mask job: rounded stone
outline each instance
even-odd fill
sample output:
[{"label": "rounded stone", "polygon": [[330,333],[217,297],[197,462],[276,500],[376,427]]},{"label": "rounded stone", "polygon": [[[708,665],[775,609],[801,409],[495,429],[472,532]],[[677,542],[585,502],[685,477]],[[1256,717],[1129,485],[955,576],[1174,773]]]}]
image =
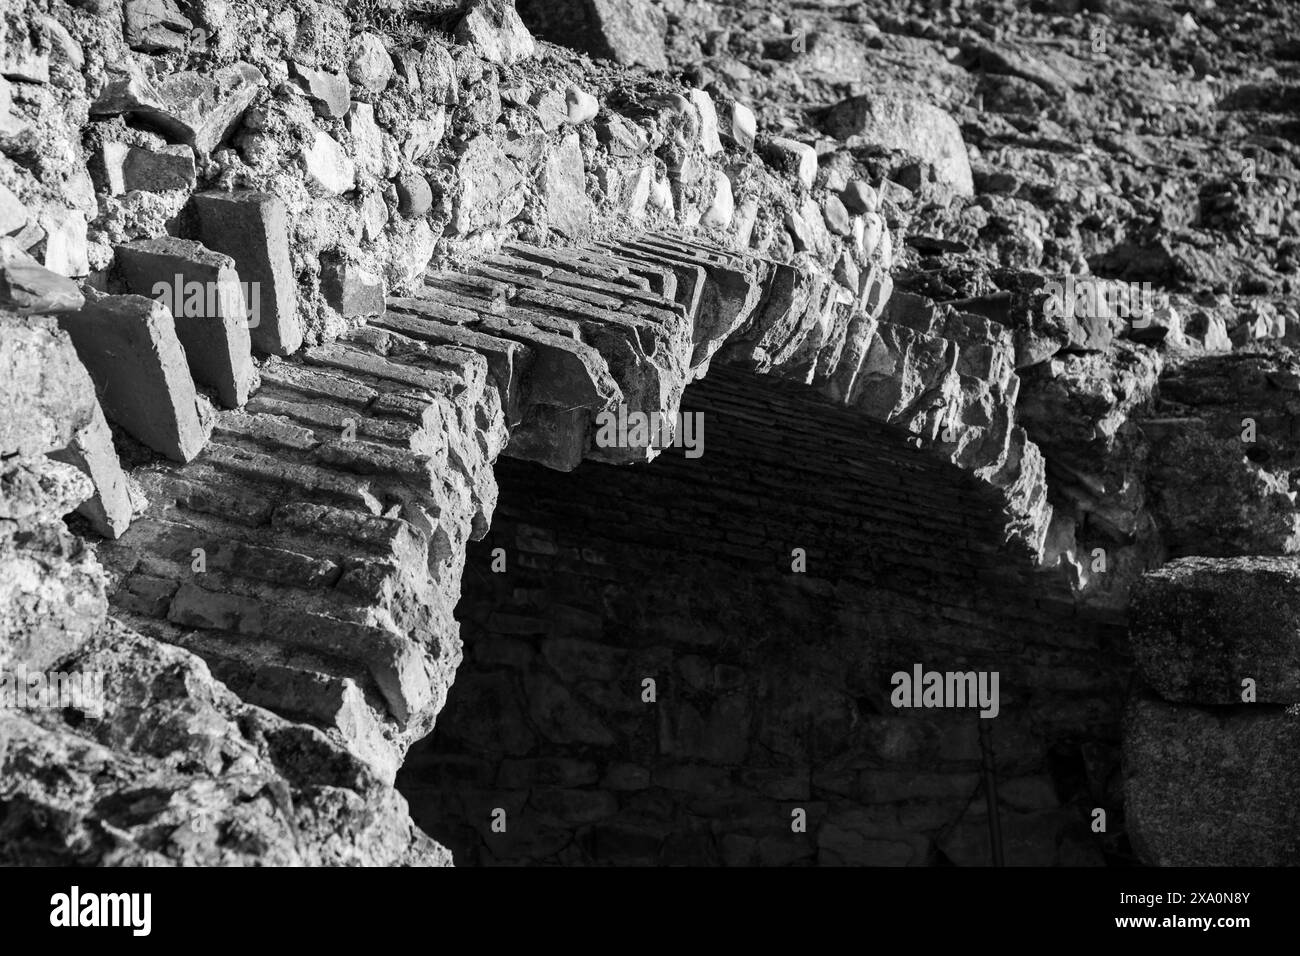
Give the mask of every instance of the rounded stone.
[{"label": "rounded stone", "polygon": [[822,205],[823,216],[829,231],[840,236],[848,236],[852,232],[849,214],[841,200],[832,194],[827,195]]},{"label": "rounded stone", "polygon": [[575,86],[569,86],[566,91],[565,97],[567,109],[567,122],[571,125],[579,125],[592,119],[597,115],[599,108],[598,102],[593,95]]},{"label": "rounded stone", "polygon": [[853,213],[876,213],[879,209],[879,200],[876,190],[868,183],[862,180],[852,180],[842,192],[841,197],[846,208]]},{"label": "rounded stone", "polygon": [[355,38],[349,64],[348,75],[351,80],[373,93],[383,92],[394,73],[394,64],[381,38],[373,33],[362,33]]},{"label": "rounded stone", "polygon": [[399,177],[396,183],[398,206],[398,212],[405,217],[412,218],[427,214],[432,207],[433,199],[432,191],[426,179],[417,173],[409,173]]}]

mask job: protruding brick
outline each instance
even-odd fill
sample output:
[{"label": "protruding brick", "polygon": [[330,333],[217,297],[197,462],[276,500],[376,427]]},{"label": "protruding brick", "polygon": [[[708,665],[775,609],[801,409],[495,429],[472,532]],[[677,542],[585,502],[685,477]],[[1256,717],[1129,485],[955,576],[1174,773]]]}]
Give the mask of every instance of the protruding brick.
[{"label": "protruding brick", "polygon": [[269,194],[249,191],[228,193],[216,192],[199,193],[194,198],[199,218],[202,241],[208,248],[228,255],[234,260],[241,279],[249,284],[250,296],[257,295],[257,303],[250,303],[250,313],[259,316],[251,331],[252,345],[260,351],[278,355],[290,355],[302,345],[303,335],[298,318],[295,279],[291,268],[285,206],[279,199]]},{"label": "protruding brick", "polygon": [[138,241],[117,247],[118,263],[130,292],[160,299],[169,306],[175,320],[175,327],[195,380],[214,389],[221,404],[232,408],[244,405],[256,383],[244,297],[233,259],[189,240],[164,237]]},{"label": "protruding brick", "polygon": [[95,383],[105,414],[143,443],[175,461],[187,462],[197,455],[207,440],[208,426],[199,414],[198,400],[172,316],[163,304],[135,295],[103,295],[88,288],[86,304],[80,311],[59,316],[59,324],[69,333],[78,354]]},{"label": "protruding brick", "polygon": [[99,159],[99,172],[109,192],[116,195],[135,190],[157,192],[174,189],[192,189],[195,183],[196,173],[193,150],[187,145],[171,145],[155,150],[141,148],[118,142],[108,142],[103,145]]}]

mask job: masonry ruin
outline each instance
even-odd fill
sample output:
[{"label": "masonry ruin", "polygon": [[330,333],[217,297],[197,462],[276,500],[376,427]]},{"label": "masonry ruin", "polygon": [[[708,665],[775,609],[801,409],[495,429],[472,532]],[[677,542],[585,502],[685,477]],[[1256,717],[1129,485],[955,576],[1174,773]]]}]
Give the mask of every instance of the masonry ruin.
[{"label": "masonry ruin", "polygon": [[[1115,625],[1072,617],[1069,596],[1038,585],[1028,564],[1000,553],[997,501],[959,469],[927,456],[895,428],[871,427],[798,385],[766,382],[751,373],[716,369],[684,393],[682,407],[705,421],[705,454],[693,461],[677,450],[633,469],[590,463],[566,474],[504,460],[496,468],[501,495],[491,532],[470,549],[459,612],[466,656],[434,734],[414,747],[398,782],[417,821],[466,863],[785,864],[896,865],[947,862],[978,866],[992,861],[981,774],[979,709],[900,711],[891,705],[890,674],[921,663],[944,670],[999,672],[1001,712],[993,722],[1005,858],[1013,864],[1101,863],[1103,850],[1088,839],[1079,809],[1097,804],[1118,781],[1119,723],[1125,668]],[[497,807],[519,822],[500,840],[490,828]],[[813,822],[803,833],[790,828],[799,809]]]},{"label": "masonry ruin", "polygon": [[104,688],[102,709],[0,701],[0,863],[33,865],[1267,865],[1299,862],[1300,420],[1297,68],[1293,9],[1151,3],[941,4],[921,17],[905,3],[731,6],[662,0],[364,2],[12,0],[0,26],[0,673],[85,675]]}]

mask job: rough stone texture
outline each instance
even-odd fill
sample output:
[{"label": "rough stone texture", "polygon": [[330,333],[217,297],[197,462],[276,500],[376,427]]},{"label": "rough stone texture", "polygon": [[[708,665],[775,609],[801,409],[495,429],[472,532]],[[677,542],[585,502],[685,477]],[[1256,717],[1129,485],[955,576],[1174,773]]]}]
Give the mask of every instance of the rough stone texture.
[{"label": "rough stone texture", "polygon": [[514,4],[505,0],[470,0],[464,15],[455,28],[456,41],[467,45],[486,60],[505,65],[509,65],[532,56],[535,49],[533,38],[515,10]]},{"label": "rough stone texture", "polygon": [[[7,865],[446,864],[449,855],[413,826],[403,800],[348,753],[309,728],[292,724],[239,700],[191,653],[141,637],[106,617],[105,574],[93,555],[60,520],[90,489],[76,469],[44,457],[82,439],[104,434],[93,394],[68,337],[47,319],[2,316],[0,388],[6,413],[0,441],[0,669],[102,674],[104,713],[78,715],[59,709],[0,710],[0,861]],[[101,460],[89,462],[98,475]]]},{"label": "rough stone texture", "polygon": [[295,78],[310,100],[318,114],[326,118],[337,119],[346,115],[351,105],[351,89],[348,77],[344,74],[314,69],[299,63],[293,63],[293,69]]},{"label": "rough stone texture", "polygon": [[766,152],[777,169],[792,173],[805,189],[812,188],[817,172],[817,152],[812,146],[783,137],[775,137],[766,144]]},{"label": "rough stone texture", "polygon": [[[6,810],[0,829],[0,857],[7,865],[376,865],[447,864],[449,856],[411,823],[403,800],[356,760],[310,729],[289,723],[238,699],[192,654],[148,640],[110,623],[63,666],[104,674],[107,707],[103,716],[71,729],[58,712],[0,713],[0,728],[9,744],[0,758],[0,805]],[[59,783],[19,771],[33,765],[61,767]],[[146,789],[154,799],[142,802],[138,795]]]},{"label": "rough stone texture", "polygon": [[310,145],[301,152],[301,161],[308,180],[320,190],[330,195],[340,195],[351,190],[355,184],[355,166],[336,140],[324,132],[317,130],[314,135]]},{"label": "rough stone texture", "polygon": [[297,312],[296,286],[291,269],[284,205],[277,197],[259,193],[197,193],[194,201],[200,224],[200,233],[204,245],[233,259],[242,281],[249,284],[250,295],[257,282],[258,323],[250,329],[252,343],[258,350],[274,355],[290,355],[302,345],[303,335]]},{"label": "rough stone texture", "polygon": [[[1120,658],[1102,649],[1114,625],[1053,617],[1053,594],[1033,580],[1026,563],[997,553],[997,495],[955,467],[905,444],[905,431],[869,422],[800,386],[719,367],[686,389],[681,408],[704,415],[704,456],[665,451],[648,470],[586,465],[568,476],[517,463],[498,464],[502,497],[491,533],[470,549],[461,610],[466,659],[434,735],[414,748],[398,779],[417,819],[464,864],[716,864],[923,865],[944,856],[961,865],[988,865],[987,820],[979,787],[978,717],[958,712],[893,710],[889,702],[889,672],[923,661],[999,661],[1003,709],[992,723],[1000,776],[1007,862],[1017,865],[1100,858],[1095,845],[1050,781],[1047,753],[1076,734],[1109,738],[1114,761],[1121,713]],[[491,810],[507,807],[508,833],[491,832]],[[793,807],[807,809],[807,833],[790,832]],[[791,548],[806,548],[807,572],[791,573]],[[642,700],[644,679],[656,681],[656,701]],[[713,588],[720,574],[732,577],[735,588]],[[505,567],[491,571],[498,548],[505,553]]]},{"label": "rough stone texture", "polygon": [[[53,459],[74,465],[91,480],[95,493],[77,508],[86,518],[97,533],[114,540],[125,532],[131,522],[133,507],[125,476],[113,445],[112,436],[102,410],[96,402],[89,422],[75,433],[66,448],[49,453]],[[94,388],[88,375],[85,386]]]},{"label": "rough stone texture", "polygon": [[1300,559],[1254,557],[1229,559],[1182,558],[1146,575],[1132,596],[1131,633],[1135,658],[1144,680],[1167,701],[1230,705],[1242,702],[1243,679],[1253,679],[1259,703],[1295,704],[1300,700]]},{"label": "rough stone texture", "polygon": [[103,295],[88,289],[86,305],[78,312],[60,315],[59,324],[68,333],[94,383],[106,415],[147,446],[176,461],[185,462],[195,457],[206,442],[210,425],[202,411],[170,311],[160,303],[138,295]]},{"label": "rough stone texture", "polygon": [[43,265],[54,272],[69,277],[79,277],[87,275],[89,268],[87,244],[87,225],[85,215],[82,211],[51,206],[46,208],[38,218],[39,227],[44,233]]},{"label": "rough stone texture", "polygon": [[1151,866],[1295,866],[1300,860],[1300,811],[1294,798],[1300,780],[1300,718],[1278,707],[1245,705],[1228,710],[1173,704],[1153,699],[1139,699],[1132,704],[1126,719],[1124,754],[1126,778],[1125,800],[1129,831],[1140,858]]},{"label": "rough stone texture", "polygon": [[108,191],[114,195],[134,190],[160,191],[172,189],[190,189],[195,185],[196,177],[193,150],[187,146],[166,146],[156,150],[144,149],[117,142],[107,142],[102,149],[99,164]]},{"label": "rough stone texture", "polygon": [[1141,426],[1152,444],[1151,481],[1152,509],[1164,529],[1171,553],[1213,555],[1288,554],[1300,551],[1300,515],[1291,476],[1300,464],[1300,393],[1291,384],[1300,366],[1292,356],[1273,357],[1247,354],[1198,357],[1167,374],[1161,381],[1159,401]]},{"label": "rough stone texture", "polygon": [[[395,333],[369,329],[349,341],[304,350],[301,362],[271,362],[262,369],[263,385],[244,411],[219,414],[210,447],[188,468],[155,467],[138,475],[153,503],[107,558],[116,580],[114,607],[143,632],[189,648],[207,659],[217,674],[246,699],[312,721],[391,781],[406,744],[426,734],[445,697],[460,656],[454,608],[466,539],[485,530],[495,501],[495,485],[484,457],[495,457],[504,438],[498,393],[488,381],[486,360],[463,348],[428,345]],[[205,570],[194,572],[193,549],[205,549]]]},{"label": "rough stone texture", "polygon": [[33,458],[47,451],[64,447],[79,429],[88,425],[93,417],[94,397],[86,392],[86,377],[68,337],[50,320],[42,317],[26,318],[0,311],[4,332],[0,339],[0,385],[7,413],[0,421],[0,451],[4,458]]},{"label": "rough stone texture", "polygon": [[548,221],[552,229],[569,238],[579,238],[590,229],[591,211],[586,194],[582,155],[577,134],[572,133],[562,139],[559,145],[550,152],[546,162],[540,194],[546,205]]},{"label": "rough stone texture", "polygon": [[856,136],[864,141],[914,154],[933,166],[940,181],[950,186],[960,195],[973,196],[974,188],[969,160],[960,130],[951,116],[933,105],[903,98],[867,95],[844,100],[832,109],[826,121],[828,132],[844,141]]},{"label": "rough stone texture", "polygon": [[127,44],[133,49],[148,53],[155,53],[184,49],[187,35],[193,28],[193,23],[181,11],[180,7],[172,0],[128,0],[123,7],[125,36]]},{"label": "rough stone texture", "polygon": [[456,206],[455,228],[459,234],[468,234],[490,223],[509,221],[523,208],[525,198],[521,189],[523,179],[515,166],[497,144],[488,135],[480,135],[469,143],[457,164],[458,178],[461,184]]},{"label": "rough stone texture", "polygon": [[594,57],[611,59],[622,64],[633,64],[659,69],[667,68],[663,41],[666,25],[664,14],[657,7],[628,0],[524,0],[517,5],[524,22],[534,32],[543,38],[582,49]]},{"label": "rough stone texture", "polygon": [[213,388],[221,405],[234,408],[245,404],[256,383],[256,373],[252,364],[248,314],[239,276],[230,257],[210,251],[197,242],[168,238],[132,242],[116,249],[120,269],[130,293],[161,299],[171,309],[176,331],[195,381]]},{"label": "rough stone texture", "polygon": [[98,115],[129,114],[177,138],[201,154],[209,154],[233,131],[265,80],[261,72],[248,63],[236,63],[206,75],[199,72],[185,72],[173,74],[155,84],[133,65],[110,80],[92,106],[92,112]]},{"label": "rough stone texture", "polygon": [[374,33],[362,32],[352,40],[348,70],[349,78],[371,94],[378,94],[384,91],[396,70],[383,39]]},{"label": "rough stone texture", "polygon": [[384,285],[382,278],[366,270],[356,263],[342,257],[331,257],[322,265],[322,292],[333,308],[346,318],[368,317],[380,315],[385,309]]},{"label": "rough stone texture", "polygon": [[[428,583],[421,547],[376,545],[364,570],[348,564],[364,525],[288,508],[267,524],[257,504],[332,506],[374,519],[409,521],[456,567],[464,528],[487,532],[482,499],[498,451],[583,475],[584,460],[636,464],[668,456],[652,443],[609,449],[592,442],[596,415],[619,406],[674,416],[686,384],[735,366],[830,397],[859,423],[884,416],[905,448],[966,472],[991,511],[979,524],[1043,572],[1040,631],[1063,632],[1082,610],[1122,622],[1133,583],[1169,556],[1283,554],[1296,549],[1295,260],[1297,165],[1290,124],[1295,9],[1267,0],[1244,21],[1230,4],[1177,17],[1165,11],[1109,10],[1105,56],[1093,53],[1092,20],[1071,7],[998,4],[933,14],[896,3],[792,11],[769,4],[546,4],[546,11],[599,11],[604,18],[547,35],[562,44],[625,42],[623,58],[652,60],[657,73],[574,55],[522,30],[505,2],[420,5],[124,2],[121,17],[100,5],[17,0],[0,24],[0,227],[9,303],[33,314],[80,303],[47,269],[116,292],[120,246],[170,235],[205,239],[190,192],[278,196],[279,237],[256,220],[231,225],[231,256],[251,255],[274,273],[259,312],[285,324],[258,345],[293,382],[270,404],[222,414],[222,444],[241,448],[234,479],[225,458],[174,469],[118,431],[124,457],[155,499],[135,547],[161,571],[133,576],[126,612],[170,641],[186,630],[223,681],[317,729],[387,775],[439,705],[421,701],[420,670],[447,685],[446,633],[409,649],[383,621],[362,640],[350,615],[450,620],[456,574]],[[52,662],[98,631],[106,586],[79,534],[96,499],[86,474],[41,452],[4,462],[3,606],[30,661]],[[914,766],[874,780],[802,844],[785,832],[729,832],[708,851],[724,862],[983,862],[983,822],[973,810],[942,832],[918,818],[881,821],[870,802],[890,787],[950,792]],[[536,773],[538,794],[520,803],[529,767],[502,768],[512,813],[600,823],[631,788],[724,787],[716,766],[648,768],[579,756]],[[1039,772],[1002,786],[1007,855],[1017,863],[1129,858],[1122,832],[1074,841]],[[892,128],[890,136],[944,128],[954,152],[931,156],[880,134],[837,141],[818,128],[843,97],[927,104],[957,121]],[[595,854],[701,862],[689,825],[667,838],[633,823],[593,831]],[[444,368],[441,349],[461,350],[489,382],[413,400],[367,378]],[[1095,298],[1062,315],[1045,299],[1068,276],[1109,294],[1149,282],[1160,303],[1147,316],[1125,316]],[[94,406],[55,386],[68,411],[60,422],[27,395],[4,394],[33,417],[6,430],[58,433],[55,455],[87,427]],[[546,727],[561,726],[599,678],[557,675],[529,684]],[[49,341],[15,336],[13,381],[31,387],[64,367]],[[1062,703],[1054,718],[1076,728],[1089,774],[1104,776],[1088,750],[1104,736]],[[414,464],[395,407],[447,456]],[[485,709],[505,691],[466,675],[467,705]],[[712,727],[699,699],[669,740]],[[195,535],[211,544],[206,579],[189,570]],[[293,632],[306,648],[237,633],[239,627]],[[950,180],[952,156],[968,161],[974,196]],[[790,779],[740,781],[771,795],[795,792]],[[300,482],[247,475],[288,461]],[[579,721],[586,747],[605,747],[598,725]],[[555,636],[583,640],[582,621],[565,618]],[[1053,689],[1051,661],[1025,681]],[[700,804],[692,819],[722,820],[729,811]],[[791,601],[843,607],[851,594]],[[559,144],[575,161],[548,177]],[[634,595],[609,620],[627,629]],[[582,216],[547,194],[582,197]],[[806,145],[792,154],[770,148],[776,138]],[[195,519],[213,513],[249,534]],[[834,633],[861,634],[849,618]]]},{"label": "rough stone texture", "polygon": [[49,314],[79,310],[84,303],[84,297],[75,282],[37,263],[35,259],[19,249],[13,240],[0,241],[0,307],[22,315]]}]

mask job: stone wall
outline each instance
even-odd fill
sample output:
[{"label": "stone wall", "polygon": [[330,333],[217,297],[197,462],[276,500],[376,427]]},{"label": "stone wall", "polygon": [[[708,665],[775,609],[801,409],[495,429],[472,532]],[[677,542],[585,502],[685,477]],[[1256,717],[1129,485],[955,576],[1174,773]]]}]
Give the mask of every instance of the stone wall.
[{"label": "stone wall", "polygon": [[[0,667],[92,669],[110,680],[111,706],[95,721],[78,711],[0,712],[0,854],[19,863],[448,863],[449,855],[414,827],[392,782],[410,746],[433,729],[462,661],[456,601],[470,637],[516,649],[500,661],[471,652],[461,688],[512,686],[535,753],[499,752],[457,707],[423,753],[462,759],[470,784],[458,797],[436,766],[421,785],[468,859],[602,858],[598,823],[622,834],[633,858],[795,861],[982,862],[970,730],[883,710],[881,675],[937,655],[999,663],[1009,706],[992,724],[1012,858],[1074,863],[1125,852],[1111,751],[1125,672],[1118,628],[1135,593],[1139,671],[1158,699],[1138,697],[1127,730],[1133,847],[1149,862],[1293,859],[1294,812],[1265,771],[1290,770],[1293,621],[1280,611],[1253,631],[1188,613],[1227,586],[1277,610],[1300,540],[1295,486],[1297,151],[1287,5],[1177,13],[1161,4],[995,6],[922,20],[906,8],[811,10],[664,2],[510,1],[14,0],[0,8],[0,477]],[[618,409],[675,417],[685,392],[726,422],[703,464],[639,443],[612,449],[596,440],[598,417]],[[511,820],[542,821],[516,846],[473,842],[490,789],[508,790]],[[1267,841],[1203,839],[1232,804],[1248,804]],[[1107,296],[1127,282],[1154,282],[1164,299],[1136,316],[1110,309]],[[652,664],[663,677],[655,705],[610,688]],[[582,705],[612,739],[549,739]],[[645,554],[670,571],[650,597],[673,611],[673,632],[651,623]],[[810,813],[802,841],[770,819],[795,791]],[[1074,839],[1088,804],[1113,810],[1108,834]],[[733,808],[753,825],[670,839]],[[75,800],[33,770],[56,761],[78,776]],[[716,607],[727,644],[705,645],[694,621]],[[1224,701],[1224,676],[1258,681],[1258,700]],[[1208,817],[1185,814],[1167,780],[1204,795]],[[677,501],[715,506],[671,528]],[[482,572],[494,546],[507,549],[509,572]],[[554,639],[597,644],[578,664]],[[807,572],[784,570],[792,548],[806,547]],[[1197,728],[1194,748],[1170,740],[1177,727]],[[1061,286],[1093,289],[1063,310]],[[497,467],[508,494],[496,527]]]},{"label": "stone wall", "polygon": [[[1002,707],[991,726],[1007,861],[1014,864],[1095,864],[1119,848],[1117,826],[1093,835],[1086,825],[1094,805],[1118,810],[1117,739],[1126,668],[1122,627],[1076,614],[1070,597],[999,547],[999,498],[960,470],[915,449],[903,431],[860,421],[809,390],[719,368],[686,390],[682,410],[703,415],[703,456],[689,459],[681,448],[629,469],[589,463],[566,475],[503,460],[496,467],[501,495],[492,531],[470,549],[459,608],[466,657],[434,734],[414,748],[397,780],[417,820],[464,863],[987,864],[990,859],[976,710],[899,710],[890,703],[890,674],[914,668],[999,671]],[[806,811],[806,831],[791,832],[794,810]],[[505,810],[505,832],[492,828],[497,808]],[[655,701],[642,699],[647,677],[654,680]]]}]

